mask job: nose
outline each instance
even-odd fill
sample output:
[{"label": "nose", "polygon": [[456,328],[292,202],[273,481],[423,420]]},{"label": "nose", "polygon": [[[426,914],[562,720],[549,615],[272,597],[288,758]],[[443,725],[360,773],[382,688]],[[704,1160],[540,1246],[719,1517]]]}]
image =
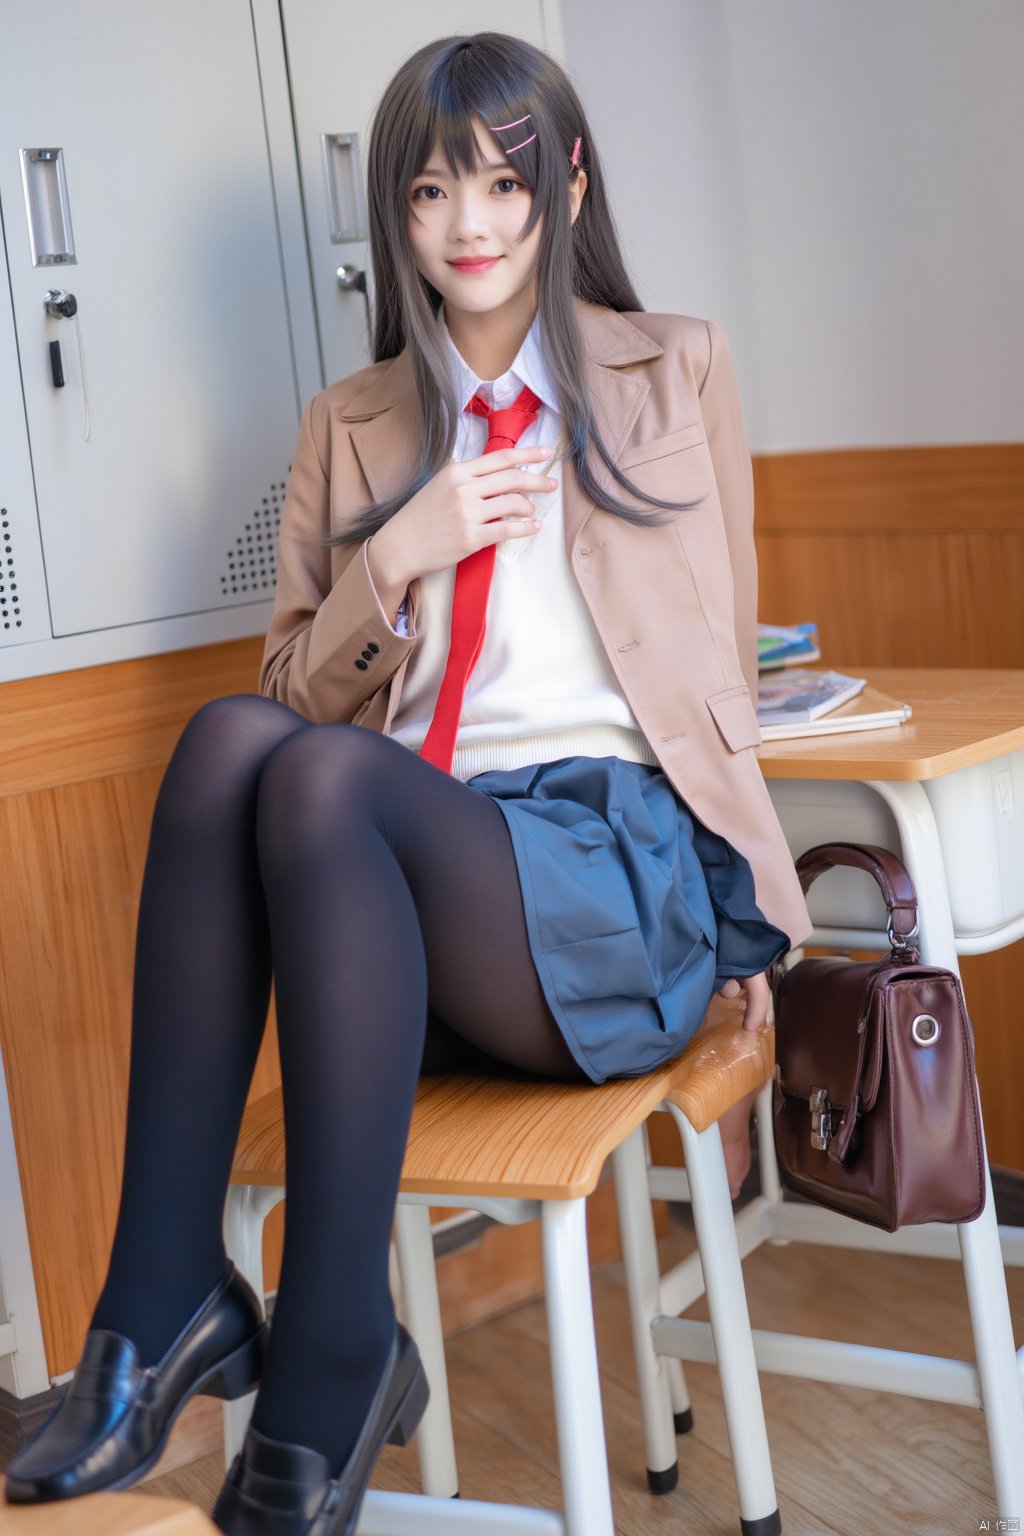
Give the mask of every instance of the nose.
[{"label": "nose", "polygon": [[451,220],[451,233],[454,239],[470,240],[479,237],[481,233],[486,233],[490,227],[486,209],[486,197],[470,188],[465,190],[458,188],[450,194]]}]

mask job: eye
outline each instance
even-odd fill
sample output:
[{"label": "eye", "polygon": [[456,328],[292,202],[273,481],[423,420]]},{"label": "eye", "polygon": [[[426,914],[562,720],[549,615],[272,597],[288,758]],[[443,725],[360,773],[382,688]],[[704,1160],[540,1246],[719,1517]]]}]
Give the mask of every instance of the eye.
[{"label": "eye", "polygon": [[[525,184],[510,176],[506,176],[497,179],[494,184],[495,187],[507,187],[510,191],[504,195],[511,195],[517,190],[523,188]],[[443,192],[436,184],[424,184],[414,189],[411,195],[412,200],[437,201],[436,197],[428,197],[420,198],[420,193],[435,192]]]}]

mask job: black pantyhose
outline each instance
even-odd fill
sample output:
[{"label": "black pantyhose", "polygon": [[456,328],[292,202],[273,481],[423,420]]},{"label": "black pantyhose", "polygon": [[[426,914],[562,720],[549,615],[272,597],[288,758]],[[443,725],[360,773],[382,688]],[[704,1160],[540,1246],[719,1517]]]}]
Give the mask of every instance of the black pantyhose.
[{"label": "black pantyhose", "polygon": [[493,801],[378,733],[348,725],[313,725],[283,705],[254,696],[237,696],[204,707],[188,726],[171,760],[158,797],[140,904],[123,1185],[108,1275],[90,1326],[114,1328],[137,1343],[144,1363],[155,1363],[225,1270],[222,1210],[239,1125],[264,1029],[272,974],[276,989],[288,1174],[285,1249],[266,1366],[252,1421],[266,1435],[320,1449],[340,1471],[358,1433],[381,1372],[394,1325],[386,1264],[393,1207],[418,1074],[483,1061],[553,1077],[583,1079],[548,1008],[530,956],[514,854],[504,818]]}]

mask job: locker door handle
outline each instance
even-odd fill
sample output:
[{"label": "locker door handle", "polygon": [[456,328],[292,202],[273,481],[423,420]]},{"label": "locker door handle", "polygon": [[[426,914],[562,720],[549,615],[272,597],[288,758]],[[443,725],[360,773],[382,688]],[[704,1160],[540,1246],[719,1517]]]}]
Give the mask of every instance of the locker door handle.
[{"label": "locker door handle", "polygon": [[21,153],[22,176],[33,262],[34,266],[73,264],[77,261],[72,230],[63,148],[22,148]]},{"label": "locker door handle", "polygon": [[325,133],[320,136],[322,160],[327,198],[329,229],[331,244],[363,241],[367,239],[367,221],[357,133]]}]

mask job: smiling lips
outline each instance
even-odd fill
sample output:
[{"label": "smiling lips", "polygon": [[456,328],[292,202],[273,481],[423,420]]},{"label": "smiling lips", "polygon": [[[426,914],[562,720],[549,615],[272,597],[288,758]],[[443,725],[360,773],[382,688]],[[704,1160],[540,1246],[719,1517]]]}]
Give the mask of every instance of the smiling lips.
[{"label": "smiling lips", "polygon": [[482,272],[488,270],[496,264],[500,257],[491,258],[461,259],[449,262],[455,269],[468,274]]}]

